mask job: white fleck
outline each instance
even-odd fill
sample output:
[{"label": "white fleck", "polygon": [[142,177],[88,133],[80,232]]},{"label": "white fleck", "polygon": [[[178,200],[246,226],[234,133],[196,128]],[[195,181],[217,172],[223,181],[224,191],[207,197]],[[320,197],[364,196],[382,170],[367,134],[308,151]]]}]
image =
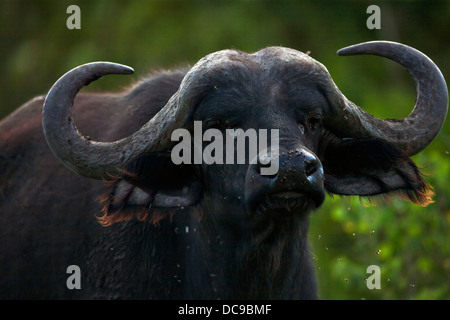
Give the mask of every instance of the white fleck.
[{"label": "white fleck", "polygon": [[298,125],[300,126],[298,126],[301,132],[301,134],[304,134],[305,130],[304,126],[300,124]]}]

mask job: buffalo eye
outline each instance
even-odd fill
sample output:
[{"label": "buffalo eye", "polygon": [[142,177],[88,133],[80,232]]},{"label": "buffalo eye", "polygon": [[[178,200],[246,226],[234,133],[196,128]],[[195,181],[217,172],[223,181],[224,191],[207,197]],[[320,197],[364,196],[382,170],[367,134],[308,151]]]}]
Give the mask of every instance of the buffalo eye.
[{"label": "buffalo eye", "polygon": [[320,127],[321,123],[321,119],[318,117],[311,117],[308,121],[308,126],[311,131],[315,131],[316,130]]},{"label": "buffalo eye", "polygon": [[213,119],[208,119],[204,122],[205,124],[205,129],[209,129],[213,128],[216,129],[220,129],[222,128],[222,124],[219,120]]},{"label": "buffalo eye", "polygon": [[208,119],[205,121],[205,125],[206,129],[214,128],[215,129],[222,130],[220,131],[227,129],[232,129],[235,127],[233,126],[232,126],[228,120],[223,121],[215,119]]},{"label": "buffalo eye", "polygon": [[297,125],[299,129],[302,134],[305,134],[305,131],[312,132],[316,131],[321,125],[322,121],[320,117],[312,117],[305,121],[297,121]]}]

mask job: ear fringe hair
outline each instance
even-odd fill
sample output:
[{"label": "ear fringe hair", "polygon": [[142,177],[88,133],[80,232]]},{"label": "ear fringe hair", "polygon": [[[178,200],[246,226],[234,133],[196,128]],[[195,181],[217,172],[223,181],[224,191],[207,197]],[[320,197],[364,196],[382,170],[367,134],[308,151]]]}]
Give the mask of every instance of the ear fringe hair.
[{"label": "ear fringe hair", "polygon": [[[156,226],[163,219],[169,216],[171,220],[174,213],[168,210],[160,210],[140,207],[132,208],[126,208],[122,205],[113,207],[112,202],[115,192],[116,187],[119,181],[125,177],[121,177],[114,180],[104,181],[105,185],[112,188],[110,193],[99,196],[98,201],[102,204],[101,215],[96,217],[98,221],[102,226],[107,227],[119,222],[128,221],[136,218],[138,221],[151,223]],[[125,176],[129,173],[123,172]]]},{"label": "ear fringe hair", "polygon": [[[396,197],[424,207],[434,202],[433,197],[435,195],[432,186],[424,177],[429,177],[433,175],[422,172],[423,168],[419,169],[415,167],[414,175],[408,174],[400,170],[396,172],[403,177],[406,187],[394,190],[389,190],[389,186],[387,185],[381,180],[374,176],[372,178],[382,187],[383,191],[378,194],[370,195],[358,195],[361,205],[365,207],[376,206],[381,203],[390,203],[393,197]],[[334,198],[337,194],[342,199],[352,195],[341,195],[326,191],[330,198]]]},{"label": "ear fringe hair", "polygon": [[116,211],[112,213],[106,209],[109,205],[105,205],[102,210],[103,215],[97,217],[98,222],[104,227],[108,227],[114,224],[135,219],[141,222],[145,222],[158,226],[161,221],[169,216],[171,221],[173,217],[173,212],[168,213],[164,213],[160,211],[154,210],[150,212],[144,209],[130,209],[126,211],[120,210]]},{"label": "ear fringe hair", "polygon": [[433,187],[431,185],[424,177],[430,177],[432,174],[426,174],[421,170],[425,170],[422,168],[420,169],[411,161],[415,168],[415,177],[409,174],[405,173],[402,175],[407,182],[410,188],[403,190],[398,190],[397,196],[398,196],[404,200],[409,201],[415,204],[420,205],[424,207],[434,202],[432,198],[434,195]]},{"label": "ear fringe hair", "polygon": [[[430,188],[426,190],[422,191],[412,190],[397,190],[382,194],[377,195],[365,196],[360,196],[360,203],[365,207],[376,206],[380,203],[390,203],[393,197],[397,197],[405,201],[408,201],[421,206],[425,207],[434,202],[432,198],[434,195],[431,185]],[[368,203],[364,201],[370,202]]]},{"label": "ear fringe hair", "polygon": [[[171,222],[175,214],[180,213],[180,209],[172,208],[164,208],[126,207],[122,204],[118,206],[112,204],[118,182],[122,179],[127,180],[123,177],[115,180],[104,181],[106,186],[111,187],[111,191],[98,197],[97,199],[102,205],[101,214],[96,217],[98,221],[103,227],[107,227],[117,223],[136,219],[141,222],[149,223],[157,227],[163,219],[170,219]],[[183,214],[195,214],[200,222],[203,216],[203,212],[199,207],[195,207],[195,209],[191,209],[185,208]]]},{"label": "ear fringe hair", "polygon": [[[433,198],[434,194],[433,188],[430,183],[423,178],[431,176],[431,174],[425,174],[417,169],[417,177],[414,182],[420,187],[418,188],[413,186],[410,178],[406,175],[401,173],[405,180],[411,188],[407,188],[389,191],[388,192],[376,195],[364,196],[360,196],[360,202],[363,206],[367,207],[371,206],[375,206],[381,202],[388,203],[391,201],[392,197],[397,197],[405,201],[409,201],[417,205],[425,207],[434,202]],[[365,203],[364,200],[368,200],[369,204]]]}]

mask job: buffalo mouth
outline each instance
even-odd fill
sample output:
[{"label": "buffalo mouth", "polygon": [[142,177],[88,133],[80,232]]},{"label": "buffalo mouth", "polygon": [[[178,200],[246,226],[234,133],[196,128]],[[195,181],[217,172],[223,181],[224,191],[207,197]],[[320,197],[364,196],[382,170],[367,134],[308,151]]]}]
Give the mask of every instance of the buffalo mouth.
[{"label": "buffalo mouth", "polygon": [[311,196],[313,195],[302,192],[292,191],[287,191],[285,192],[270,193],[262,197],[262,198],[256,206],[254,210],[256,214],[260,215],[261,214],[273,213],[277,215],[281,213],[288,213],[307,212],[320,206],[324,199],[319,195]]}]

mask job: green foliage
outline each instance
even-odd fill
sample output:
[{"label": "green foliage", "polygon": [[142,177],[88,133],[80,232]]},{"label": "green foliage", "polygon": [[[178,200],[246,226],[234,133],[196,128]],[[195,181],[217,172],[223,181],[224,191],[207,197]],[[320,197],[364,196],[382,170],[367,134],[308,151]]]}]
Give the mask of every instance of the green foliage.
[{"label": "green foliage", "polygon": [[[415,101],[415,88],[409,76],[400,66],[376,57],[338,57],[335,53],[339,48],[359,42],[380,39],[397,41],[416,47],[434,60],[448,80],[450,73],[448,61],[450,54],[449,35],[450,1],[316,1],[197,1],[39,0],[0,0],[0,117],[5,116],[35,95],[44,94],[59,76],[74,66],[91,61],[106,60],[128,64],[135,68],[136,75],[129,77],[107,77],[86,90],[116,90],[155,68],[170,68],[194,62],[208,53],[226,48],[235,48],[251,52],[270,45],[282,45],[304,51],[310,50],[313,57],[325,64],[342,92],[353,101],[379,118],[399,118],[408,115]],[[322,299],[450,299],[450,198],[449,170],[450,128],[447,123],[436,140],[422,153],[414,157],[415,162],[431,175],[428,179],[435,191],[434,203],[425,208],[394,198],[388,204],[380,197],[378,206],[372,206],[366,199],[329,197],[322,208],[312,215],[310,237]],[[366,9],[372,3],[381,7],[382,30],[367,30],[366,25]],[[381,290],[370,290],[365,286],[366,268],[372,263],[381,267]],[[67,30],[66,25],[66,7],[76,3],[81,9],[81,30]]]}]

